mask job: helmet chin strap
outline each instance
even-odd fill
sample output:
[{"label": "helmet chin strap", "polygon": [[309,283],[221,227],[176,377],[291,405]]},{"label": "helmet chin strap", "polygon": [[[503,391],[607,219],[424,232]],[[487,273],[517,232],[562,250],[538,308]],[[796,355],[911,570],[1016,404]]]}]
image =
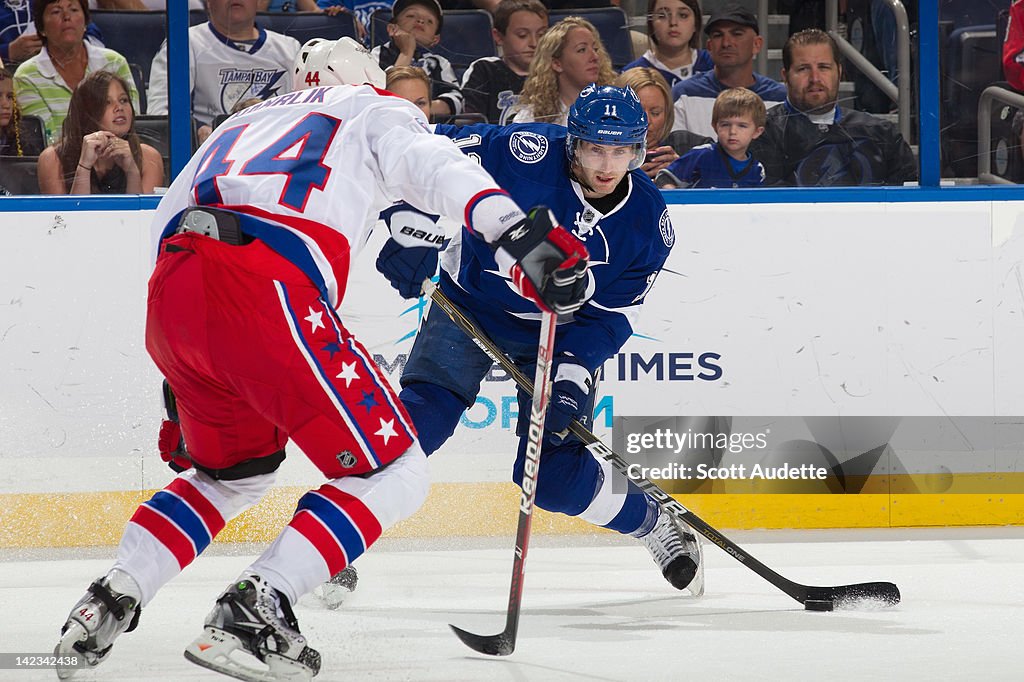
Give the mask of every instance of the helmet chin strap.
[{"label": "helmet chin strap", "polygon": [[570,179],[580,185],[582,189],[586,192],[596,193],[596,189],[590,185],[577,173],[577,169],[582,167],[574,158],[570,163],[569,175]]}]

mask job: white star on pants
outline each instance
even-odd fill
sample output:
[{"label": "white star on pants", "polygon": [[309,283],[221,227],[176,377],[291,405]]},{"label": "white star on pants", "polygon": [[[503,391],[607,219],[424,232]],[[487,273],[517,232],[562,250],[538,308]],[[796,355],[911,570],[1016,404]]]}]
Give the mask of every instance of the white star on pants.
[{"label": "white star on pants", "polygon": [[387,420],[380,418],[381,429],[377,431],[374,435],[380,435],[384,440],[384,445],[387,445],[390,438],[398,435],[394,428],[394,419]]},{"label": "white star on pants", "polygon": [[305,321],[310,322],[312,326],[311,333],[315,333],[318,328],[326,328],[322,320],[323,311],[314,311],[313,307],[308,307],[309,312],[309,316],[303,318]]},{"label": "white star on pants", "polygon": [[342,371],[335,378],[344,379],[346,383],[346,388],[349,388],[351,381],[356,380],[360,378],[355,369],[356,363],[342,363]]}]

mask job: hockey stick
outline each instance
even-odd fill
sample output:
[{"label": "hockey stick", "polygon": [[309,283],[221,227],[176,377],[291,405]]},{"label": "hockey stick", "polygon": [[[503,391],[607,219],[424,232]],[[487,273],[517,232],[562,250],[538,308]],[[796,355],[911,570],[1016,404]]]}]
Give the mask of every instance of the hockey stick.
[{"label": "hockey stick", "polygon": [[[573,421],[569,428],[594,454],[608,461],[615,468],[658,502],[663,510],[691,527],[727,553],[773,585],[809,609],[829,611],[836,606],[850,605],[859,600],[869,600],[895,606],[900,600],[900,592],[895,584],[888,582],[874,582],[835,586],[808,586],[787,579],[752,556],[646,478],[629,476],[627,462],[577,421]],[[533,387],[529,380],[509,358],[486,336],[484,332],[436,287],[429,291],[430,298],[489,356],[505,370],[522,390],[532,394]]]},{"label": "hockey stick", "polygon": [[[505,628],[499,634],[487,636],[474,634],[453,625],[449,626],[467,646],[481,653],[492,655],[508,655],[514,652],[519,621],[525,565],[528,550],[538,475],[540,453],[544,435],[544,425],[551,387],[551,373],[557,317],[554,312],[543,312],[536,365],[535,381],[539,389],[532,403],[520,502],[513,568]],[[435,295],[441,295],[439,291],[435,289]]]}]

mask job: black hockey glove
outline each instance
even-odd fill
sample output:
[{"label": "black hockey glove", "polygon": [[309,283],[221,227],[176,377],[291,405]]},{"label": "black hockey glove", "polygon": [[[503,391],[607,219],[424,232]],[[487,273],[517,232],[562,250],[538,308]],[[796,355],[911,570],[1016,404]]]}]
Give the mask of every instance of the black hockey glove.
[{"label": "black hockey glove", "polygon": [[539,206],[531,210],[526,218],[512,227],[492,244],[500,251],[504,251],[515,261],[509,271],[514,285],[522,296],[532,301],[543,310],[563,314],[578,310],[586,300],[588,253],[584,244],[557,223],[551,211],[545,207]]},{"label": "black hockey glove", "polygon": [[549,439],[556,444],[561,443],[572,420],[582,420],[589,403],[588,398],[593,384],[591,372],[571,356],[560,356],[554,360],[552,389],[549,408],[545,423],[545,430],[549,432]]},{"label": "black hockey glove", "polygon": [[432,246],[410,246],[404,247],[393,238],[389,238],[381,250],[376,261],[376,268],[405,299],[418,298],[421,294],[424,281],[433,277],[437,270],[439,250]]}]

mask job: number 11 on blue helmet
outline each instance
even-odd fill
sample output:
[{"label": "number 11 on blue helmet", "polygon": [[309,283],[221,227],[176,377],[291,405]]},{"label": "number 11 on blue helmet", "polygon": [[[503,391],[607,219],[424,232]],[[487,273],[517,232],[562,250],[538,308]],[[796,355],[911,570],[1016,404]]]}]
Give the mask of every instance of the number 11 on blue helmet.
[{"label": "number 11 on blue helmet", "polygon": [[640,167],[643,163],[646,152],[647,115],[636,93],[629,87],[598,86],[592,83],[584,88],[569,110],[567,125],[568,130],[566,152],[571,163],[586,168],[614,173],[623,173]]}]

